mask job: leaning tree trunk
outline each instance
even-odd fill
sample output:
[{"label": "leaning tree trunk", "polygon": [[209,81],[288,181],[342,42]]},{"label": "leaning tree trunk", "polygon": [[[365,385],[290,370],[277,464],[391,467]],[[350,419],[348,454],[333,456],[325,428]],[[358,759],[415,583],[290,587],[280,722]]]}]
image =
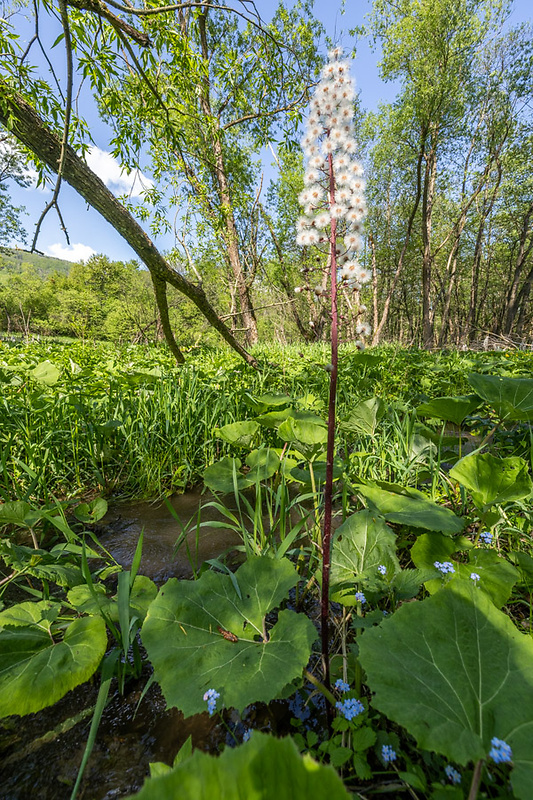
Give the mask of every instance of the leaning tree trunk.
[{"label": "leaning tree trunk", "polygon": [[[208,321],[235,350],[251,365],[257,366],[257,362],[238,342],[210,304],[203,289],[187,280],[184,276],[173,270],[126,208],[118,201],[101,180],[76,153],[71,147],[67,145],[61,177],[69,184],[97,211],[107,220],[132,248],[149,270],[154,284],[159,290],[156,295],[164,332],[167,337],[170,330],[166,292],[161,291],[161,283],[170,284],[192,301]],[[0,123],[10,130],[15,137],[53,171],[57,173],[62,151],[62,143],[59,137],[49,129],[45,122],[25,99],[10,88],[6,82],[0,79],[0,91],[3,96],[0,105]],[[172,335],[168,344],[178,361],[184,360]]]}]

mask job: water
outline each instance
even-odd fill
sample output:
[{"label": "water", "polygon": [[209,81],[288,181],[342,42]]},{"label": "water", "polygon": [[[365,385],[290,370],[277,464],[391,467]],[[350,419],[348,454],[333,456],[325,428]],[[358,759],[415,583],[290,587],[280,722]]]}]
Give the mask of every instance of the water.
[{"label": "water", "polygon": [[[242,540],[239,534],[227,527],[203,526],[197,529],[198,508],[202,505],[201,523],[225,522],[223,514],[208,505],[214,498],[210,495],[201,493],[200,489],[194,489],[185,494],[173,496],[170,502],[180,522],[175,519],[164,502],[150,503],[146,502],[122,503],[112,507],[100,524],[98,534],[103,545],[125,569],[130,569],[141,530],[144,534],[140,572],[160,584],[171,577],[188,578],[205,561],[215,558],[241,544]],[[184,528],[191,529],[176,554],[175,545]],[[228,503],[230,509],[235,511],[235,505]]]},{"label": "water", "polygon": [[[178,750],[191,734],[194,748],[215,752],[226,741],[227,733],[216,717],[211,718],[205,713],[185,720],[177,709],[168,709],[156,683],[138,705],[151,669],[146,665],[141,679],[130,682],[123,697],[113,685],[109,703],[104,712],[94,749],[86,769],[78,800],[110,800],[139,791],[149,771],[149,762],[160,761],[171,764]],[[0,775],[2,800],[69,800],[87,740],[91,718],[91,709],[96,700],[100,680],[96,677],[69,693],[57,704],[38,713],[21,718],[12,717],[0,722]],[[102,544],[125,569],[130,568],[139,536],[145,531],[140,572],[161,584],[170,577],[188,578],[205,560],[217,557],[242,543],[240,535],[228,528],[209,526],[190,531],[179,551],[175,552],[176,539],[192,519],[195,527],[199,505],[209,503],[213,497],[195,490],[171,499],[172,506],[180,521],[175,520],[165,503],[132,502],[115,504],[98,526],[97,535]],[[202,513],[202,522],[224,521],[223,514],[208,506]],[[271,710],[264,708],[264,729],[273,727],[268,720]],[[85,711],[86,715],[74,725],[77,717]]]}]

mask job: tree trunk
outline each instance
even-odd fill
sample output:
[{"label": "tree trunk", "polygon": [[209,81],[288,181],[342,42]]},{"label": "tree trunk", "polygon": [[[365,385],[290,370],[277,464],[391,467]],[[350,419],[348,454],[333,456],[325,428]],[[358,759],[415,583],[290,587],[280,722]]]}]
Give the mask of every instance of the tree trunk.
[{"label": "tree trunk", "polygon": [[522,226],[517,257],[512,282],[507,296],[502,333],[509,336],[513,327],[515,316],[519,306],[519,286],[522,274],[528,257],[533,247],[533,236],[528,240],[528,236],[532,233],[531,226],[533,215],[533,203],[528,208],[522,222]]},{"label": "tree trunk", "polygon": [[422,143],[419,153],[417,163],[417,191],[412,209],[409,217],[404,241],[393,278],[385,300],[381,318],[373,333],[372,346],[379,344],[381,334],[387,322],[391,301],[395,290],[403,269],[404,262],[411,236],[415,217],[420,203],[422,188],[421,189],[422,180],[421,176],[424,151],[424,147]]},{"label": "tree trunk", "polygon": [[424,181],[422,205],[422,235],[423,249],[422,272],[422,314],[423,344],[425,348],[431,350],[434,343],[433,309],[431,292],[433,256],[431,249],[432,217],[435,193],[437,165],[435,145],[433,143],[427,155]]},{"label": "tree trunk", "polygon": [[229,264],[234,278],[234,283],[239,300],[240,312],[247,345],[254,345],[258,339],[257,322],[250,294],[250,286],[247,280],[239,252],[238,236],[231,194],[227,176],[219,120],[212,112],[210,96],[209,70],[209,52],[207,39],[206,22],[208,7],[204,7],[203,11],[198,16],[198,21],[202,53],[206,67],[206,76],[200,99],[203,112],[213,125],[213,134],[211,138],[214,160],[214,173],[219,192],[219,198],[225,221],[225,228],[224,236]]}]

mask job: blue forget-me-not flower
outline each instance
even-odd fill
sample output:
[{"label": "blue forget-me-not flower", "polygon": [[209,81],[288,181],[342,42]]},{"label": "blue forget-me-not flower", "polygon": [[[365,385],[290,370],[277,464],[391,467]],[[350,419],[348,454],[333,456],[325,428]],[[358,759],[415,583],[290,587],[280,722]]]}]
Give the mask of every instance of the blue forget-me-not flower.
[{"label": "blue forget-me-not flower", "polygon": [[215,690],[211,688],[206,691],[202,699],[208,703],[207,709],[211,717],[216,709],[216,704],[217,700],[220,696],[220,693]]},{"label": "blue forget-me-not flower", "polygon": [[489,757],[492,758],[495,763],[510,763],[512,760],[512,751],[510,746],[503,740],[493,737],[491,741],[492,747],[489,753]]},{"label": "blue forget-me-not flower", "polygon": [[391,763],[391,762],[396,760],[397,755],[394,749],[389,745],[383,745],[381,753],[382,754],[382,758],[385,764]]},{"label": "blue forget-me-not flower", "polygon": [[336,703],[336,707],[344,716],[349,721],[350,721],[364,711],[364,707],[362,703],[355,698],[349,698],[341,702],[340,701]]}]

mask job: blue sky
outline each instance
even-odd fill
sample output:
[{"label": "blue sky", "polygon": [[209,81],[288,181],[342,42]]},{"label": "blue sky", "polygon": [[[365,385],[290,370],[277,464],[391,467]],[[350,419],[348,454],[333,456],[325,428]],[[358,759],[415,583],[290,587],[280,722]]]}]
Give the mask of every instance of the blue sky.
[{"label": "blue sky", "polygon": [[[128,260],[136,256],[120,236],[65,183],[61,191],[60,205],[72,245],[68,249],[56,214],[52,209],[43,223],[37,247],[46,254],[71,260],[86,259],[93,252],[103,253],[115,260]],[[379,53],[372,50],[367,40],[361,38],[357,43],[357,58],[354,65],[354,72],[363,107],[367,109],[376,109],[380,103],[393,101],[396,90],[394,84],[384,83],[379,76]],[[98,118],[94,106],[90,106],[86,115],[98,149],[93,150],[89,164],[117,195],[131,190],[133,197],[141,188],[138,176],[126,176],[107,153],[109,130]],[[340,3],[335,0],[315,0],[315,15],[324,25],[329,36],[350,51],[355,42],[346,32],[351,28],[364,24],[371,7],[371,0],[347,0],[344,13],[340,12]],[[51,196],[51,192],[33,189],[22,189],[12,186],[12,199],[15,205],[25,205],[29,214],[23,218],[30,242],[39,215]],[[515,0],[511,23],[533,19],[533,0]],[[163,251],[171,249],[174,243],[173,234],[154,238],[154,243]],[[275,5],[275,0],[256,0],[263,17],[267,20]],[[60,30],[49,23],[44,30],[50,44],[55,40]],[[265,163],[265,185],[273,174],[273,166]],[[60,59],[61,46],[56,51]]]}]

